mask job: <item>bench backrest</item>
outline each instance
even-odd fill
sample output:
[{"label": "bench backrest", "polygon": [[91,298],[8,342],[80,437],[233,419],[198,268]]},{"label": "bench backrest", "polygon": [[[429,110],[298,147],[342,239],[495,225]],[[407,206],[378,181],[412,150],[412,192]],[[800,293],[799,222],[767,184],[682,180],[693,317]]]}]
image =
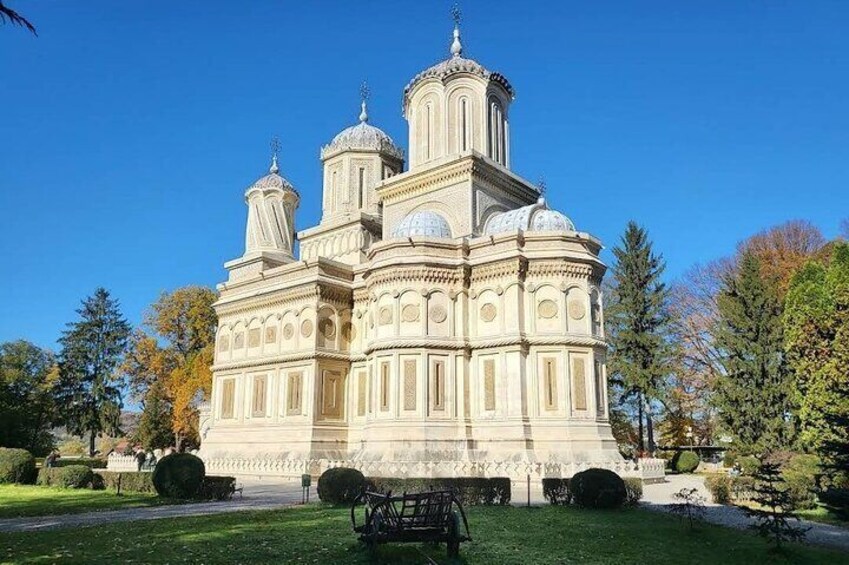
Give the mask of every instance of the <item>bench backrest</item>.
[{"label": "bench backrest", "polygon": [[373,493],[366,493],[366,503],[372,507],[372,511],[381,514],[385,525],[388,529],[398,530],[422,528],[440,528],[445,526],[451,518],[452,505],[456,501],[450,490],[409,494],[405,494],[400,497],[394,497]]}]

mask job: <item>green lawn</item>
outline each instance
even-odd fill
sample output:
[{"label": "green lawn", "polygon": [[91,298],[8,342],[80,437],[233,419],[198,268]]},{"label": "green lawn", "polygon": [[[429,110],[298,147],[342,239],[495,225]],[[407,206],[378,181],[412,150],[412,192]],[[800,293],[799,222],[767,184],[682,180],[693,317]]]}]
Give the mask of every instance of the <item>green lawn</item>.
[{"label": "green lawn", "polygon": [[129,493],[118,496],[111,490],[67,489],[56,487],[13,485],[0,485],[0,518],[8,518],[88,512],[164,504],[174,502],[161,498],[154,494]]},{"label": "green lawn", "polygon": [[[310,506],[273,511],[234,513],[212,516],[112,524],[95,528],[1,535],[0,558],[12,563],[287,563],[374,563],[352,534],[347,509],[322,506]],[[706,525],[694,533],[688,533],[680,521],[668,515],[641,510],[591,511],[551,506],[538,508],[482,507],[469,509],[470,526],[475,542],[462,544],[460,564],[548,564],[579,563],[627,564],[686,564],[827,563],[834,565],[849,563],[849,555],[795,544],[782,554],[769,553],[764,542],[750,533]],[[414,544],[381,546],[378,563],[426,563],[425,554],[440,563],[446,562],[445,548]]]}]

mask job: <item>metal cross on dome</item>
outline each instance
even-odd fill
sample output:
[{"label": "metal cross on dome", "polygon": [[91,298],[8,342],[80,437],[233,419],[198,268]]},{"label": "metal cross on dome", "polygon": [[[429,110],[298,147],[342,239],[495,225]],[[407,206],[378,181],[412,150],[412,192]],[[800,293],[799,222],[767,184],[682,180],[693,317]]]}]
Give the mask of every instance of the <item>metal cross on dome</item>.
[{"label": "metal cross on dome", "polygon": [[455,26],[459,26],[461,22],[461,18],[462,14],[458,3],[455,3],[452,7],[450,11],[453,20],[455,24]]},{"label": "metal cross on dome", "polygon": [[277,161],[279,153],[281,148],[281,144],[278,136],[274,135],[270,143],[270,147],[272,156],[272,163],[270,169],[269,169],[271,173],[277,173],[279,169]]},{"label": "metal cross on dome", "polygon": [[360,91],[361,101],[365,101],[369,100],[370,96],[370,90],[368,85],[366,81],[361,82]]}]

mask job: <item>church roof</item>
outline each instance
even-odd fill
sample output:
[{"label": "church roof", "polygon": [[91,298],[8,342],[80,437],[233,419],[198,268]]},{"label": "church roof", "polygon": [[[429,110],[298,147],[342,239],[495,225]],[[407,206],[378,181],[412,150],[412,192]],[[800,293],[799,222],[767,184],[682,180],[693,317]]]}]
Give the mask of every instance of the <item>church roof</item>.
[{"label": "church roof", "polygon": [[285,191],[290,191],[299,194],[290,182],[279,174],[276,155],[273,158],[269,173],[256,181],[249,187],[247,192],[256,189],[266,190],[269,189],[279,189]]},{"label": "church roof", "polygon": [[504,75],[488,70],[475,60],[462,56],[462,46],[460,42],[459,27],[454,28],[454,40],[450,49],[451,57],[428,68],[414,76],[404,89],[403,96],[403,109],[407,106],[410,94],[419,82],[433,78],[443,81],[451,75],[463,73],[475,75],[488,81],[496,82],[502,86],[511,98],[515,98],[515,91]]},{"label": "church roof", "polygon": [[358,124],[346,128],[336,135],[330,143],[321,149],[321,158],[323,159],[342,151],[353,150],[380,151],[403,161],[404,156],[403,152],[385,132],[378,128],[369,124],[364,99]]},{"label": "church roof", "polygon": [[537,203],[512,210],[493,215],[487,222],[484,229],[484,235],[493,235],[501,233],[520,231],[576,231],[573,222],[565,215],[557,211],[548,209],[544,199],[540,198]]}]

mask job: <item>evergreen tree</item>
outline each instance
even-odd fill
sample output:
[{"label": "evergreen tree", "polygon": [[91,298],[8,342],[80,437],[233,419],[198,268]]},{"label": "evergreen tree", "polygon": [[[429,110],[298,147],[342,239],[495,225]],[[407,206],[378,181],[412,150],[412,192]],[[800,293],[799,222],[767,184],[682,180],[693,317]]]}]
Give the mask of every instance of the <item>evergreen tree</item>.
[{"label": "evergreen tree", "polygon": [[143,409],[136,434],[135,440],[147,449],[165,448],[174,445],[174,435],[171,424],[172,413],[163,384],[156,382],[147,392]]},{"label": "evergreen tree", "polygon": [[[667,287],[661,280],[665,265],[661,257],[653,253],[652,244],[645,229],[632,222],[628,224],[619,246],[613,249],[616,260],[613,270],[612,296],[607,309],[607,324],[610,347],[610,365],[613,385],[622,388],[622,399],[635,398],[639,433],[640,451],[653,452],[655,448],[652,412],[653,403],[661,398],[669,353],[668,335],[669,317],[667,310]],[[643,431],[644,418],[646,427],[647,443]]]},{"label": "evergreen tree", "polygon": [[131,328],[121,315],[118,304],[104,288],[98,288],[92,296],[85,299],[78,310],[79,320],[69,324],[59,341],[62,348],[58,359],[59,378],[56,387],[56,395],[62,418],[70,433],[82,437],[89,433],[89,453],[94,454],[96,437],[103,432],[113,435],[119,434],[120,415],[122,406],[121,389],[122,382],[116,371],[126,347]]},{"label": "evergreen tree", "polygon": [[767,461],[761,463],[754,475],[755,483],[752,500],[757,506],[753,508],[745,508],[746,513],[755,519],[755,523],[751,527],[761,535],[774,543],[779,549],[784,541],[798,541],[804,538],[807,530],[791,524],[790,520],[800,520],[792,511],[792,499],[790,491],[783,478],[778,464]]},{"label": "evergreen tree", "polygon": [[790,409],[791,374],[785,361],[783,349],[783,333],[781,321],[781,306],[774,287],[761,277],[760,262],[751,252],[743,252],[736,271],[726,276],[718,298],[719,323],[715,331],[715,345],[719,352],[723,373],[717,380],[714,400],[727,430],[734,436],[737,450],[747,454],[759,454],[789,446],[791,436],[788,420]]}]

